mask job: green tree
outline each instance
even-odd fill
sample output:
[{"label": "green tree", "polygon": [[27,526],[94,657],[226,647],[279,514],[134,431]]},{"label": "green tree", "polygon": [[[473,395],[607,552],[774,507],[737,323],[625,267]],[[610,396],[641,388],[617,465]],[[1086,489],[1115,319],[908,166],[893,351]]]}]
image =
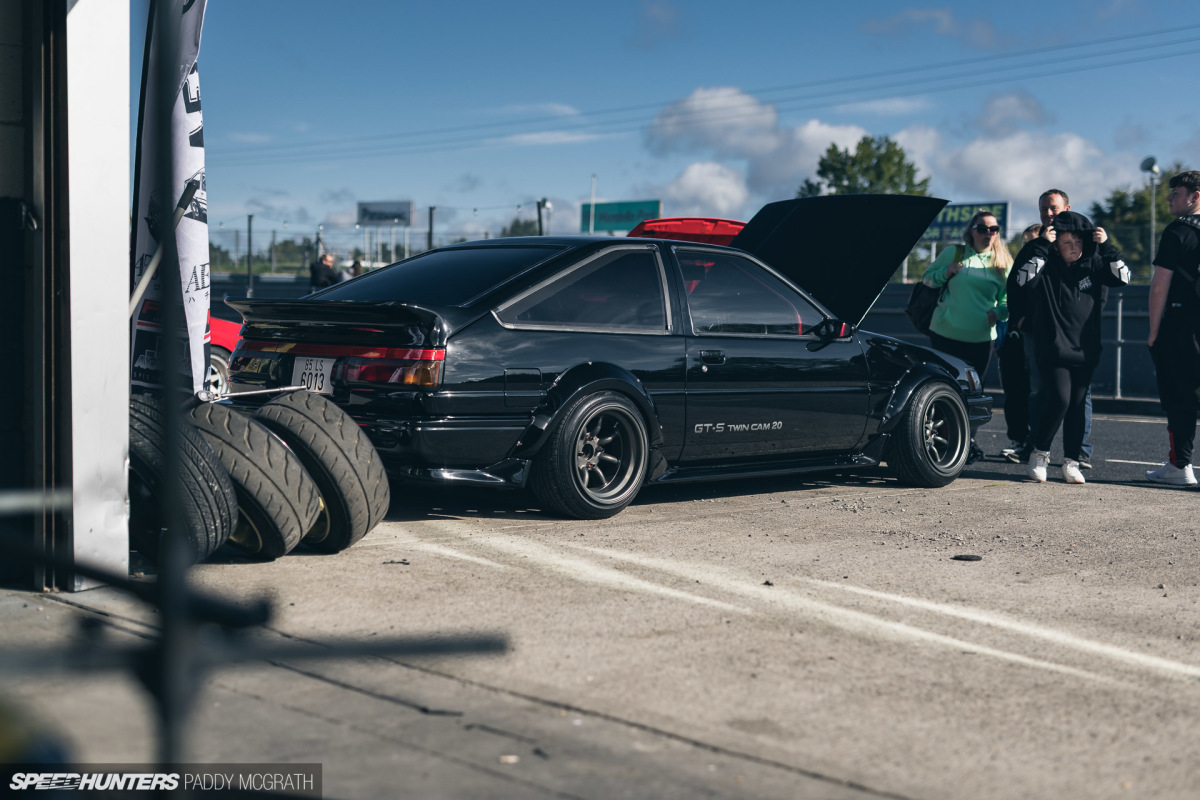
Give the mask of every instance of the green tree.
[{"label": "green tree", "polygon": [[887,136],[876,137],[864,136],[857,144],[853,151],[831,144],[818,163],[817,177],[821,180],[806,179],[797,192],[799,198],[822,194],[861,194],[872,193],[926,195],[930,179],[917,180],[916,167],[907,157],[903,148]]},{"label": "green tree", "polygon": [[503,227],[500,237],[535,236],[538,234],[538,227],[535,220],[522,220],[515,216],[510,226]]},{"label": "green tree", "polygon": [[[1156,188],[1154,208],[1155,214],[1155,229],[1152,235],[1150,229],[1150,186],[1148,182],[1139,188],[1126,186],[1113,189],[1102,203],[1093,203],[1088,213],[1097,226],[1104,228],[1115,245],[1121,250],[1124,261],[1131,267],[1135,283],[1149,281],[1152,270],[1150,259],[1150,243],[1153,239],[1155,246],[1164,227],[1174,218],[1170,216],[1166,199],[1167,190],[1164,179]],[[1187,169],[1182,163],[1177,162],[1162,173],[1163,179]]]},{"label": "green tree", "polygon": [[209,247],[210,265],[210,271],[228,271],[232,269],[233,265],[232,257],[228,249],[217,244],[210,239]]}]

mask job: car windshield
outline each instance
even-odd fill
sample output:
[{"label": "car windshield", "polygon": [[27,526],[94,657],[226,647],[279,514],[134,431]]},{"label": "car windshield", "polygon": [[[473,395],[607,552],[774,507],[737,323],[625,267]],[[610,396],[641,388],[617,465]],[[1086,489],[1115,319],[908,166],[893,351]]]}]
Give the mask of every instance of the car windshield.
[{"label": "car windshield", "polygon": [[498,246],[491,247],[447,248],[429,252],[363,276],[359,279],[330,287],[319,294],[321,300],[384,302],[395,301],[432,306],[465,306],[499,285],[562,252],[566,248],[559,246]]}]

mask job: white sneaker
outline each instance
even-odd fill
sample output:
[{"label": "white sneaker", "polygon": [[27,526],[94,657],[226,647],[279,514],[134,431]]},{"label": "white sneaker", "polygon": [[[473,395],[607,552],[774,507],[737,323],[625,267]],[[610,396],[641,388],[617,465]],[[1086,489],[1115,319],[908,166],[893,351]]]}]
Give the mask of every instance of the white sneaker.
[{"label": "white sneaker", "polygon": [[1145,472],[1146,479],[1152,482],[1172,485],[1187,486],[1197,486],[1197,480],[1193,472],[1193,468],[1191,464],[1180,467],[1176,467],[1168,461],[1159,469]]},{"label": "white sneaker", "polygon": [[1000,455],[1007,460],[1013,463],[1020,463],[1021,459],[1020,454],[1025,444],[1011,439],[1010,446],[1002,450]]},{"label": "white sneaker", "polygon": [[1029,457],[1028,466],[1028,476],[1038,482],[1046,482],[1047,478],[1047,470],[1049,463],[1049,455],[1048,451],[1041,451],[1034,449]]},{"label": "white sneaker", "polygon": [[1080,469],[1080,463],[1073,459],[1065,458],[1062,467],[1062,474],[1065,482],[1069,484],[1084,484],[1085,480]]}]

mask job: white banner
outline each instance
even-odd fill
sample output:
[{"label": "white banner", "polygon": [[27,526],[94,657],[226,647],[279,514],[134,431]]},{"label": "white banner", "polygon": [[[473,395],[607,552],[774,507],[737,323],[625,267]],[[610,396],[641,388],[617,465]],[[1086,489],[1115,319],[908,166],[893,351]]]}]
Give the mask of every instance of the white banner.
[{"label": "white banner", "polygon": [[[193,393],[204,388],[208,367],[206,348],[210,303],[209,254],[202,117],[197,62],[206,0],[153,0],[147,32],[149,45],[143,67],[142,93],[138,126],[137,178],[130,294],[149,265],[163,235],[163,227],[171,224],[173,211],[189,180],[198,181],[199,189],[175,231],[188,341],[183,350]],[[157,389],[163,384],[159,363],[163,296],[160,276],[157,272],[133,316],[131,342],[131,381],[134,388]],[[178,66],[179,84],[171,114],[171,175],[168,185],[157,175],[159,95],[157,84],[161,56],[155,35],[156,15],[165,13],[178,22]],[[162,185],[172,186],[170,197],[160,197]]]}]

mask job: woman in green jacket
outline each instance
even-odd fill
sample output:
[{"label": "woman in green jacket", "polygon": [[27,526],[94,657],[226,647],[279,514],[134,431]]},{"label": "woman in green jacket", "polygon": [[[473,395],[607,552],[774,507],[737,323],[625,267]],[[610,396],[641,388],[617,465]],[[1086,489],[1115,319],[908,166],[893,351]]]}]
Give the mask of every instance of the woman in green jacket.
[{"label": "woman in green jacket", "polygon": [[934,311],[930,328],[931,343],[934,348],[963,359],[978,372],[981,380],[985,377],[991,355],[997,322],[1008,319],[1005,290],[1006,279],[1014,261],[1002,237],[996,216],[981,208],[973,216],[963,233],[963,245],[945,249],[925,273],[923,280],[928,286],[939,287],[948,283],[945,294]]}]

